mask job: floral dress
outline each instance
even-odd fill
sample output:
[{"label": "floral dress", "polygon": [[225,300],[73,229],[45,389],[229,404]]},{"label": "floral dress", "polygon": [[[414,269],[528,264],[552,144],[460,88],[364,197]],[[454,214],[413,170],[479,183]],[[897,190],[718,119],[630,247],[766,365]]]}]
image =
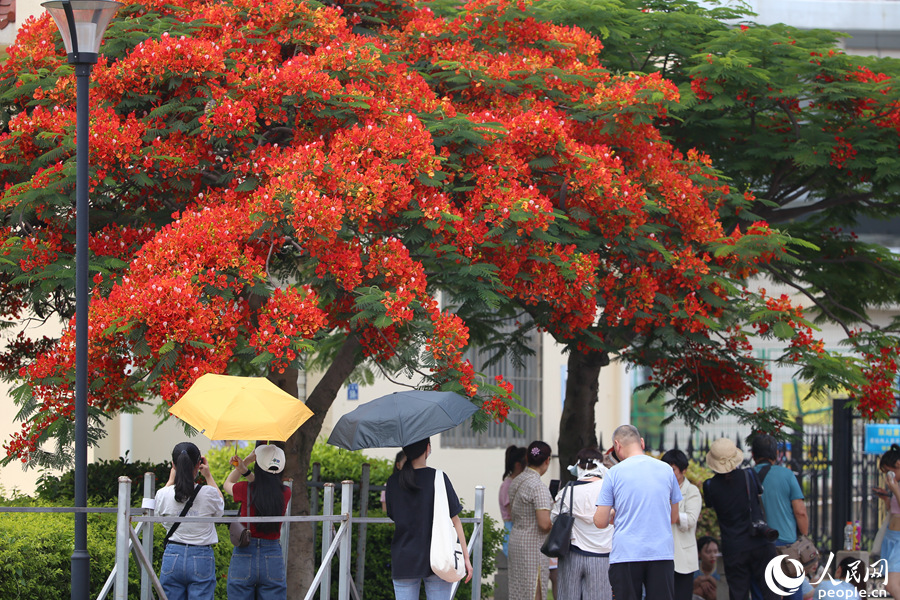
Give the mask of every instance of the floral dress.
[{"label": "floral dress", "polygon": [[509,539],[509,600],[534,600],[537,586],[541,588],[541,598],[546,599],[549,579],[549,558],[539,552],[547,534],[538,528],[536,510],[551,510],[554,499],[536,471],[527,467],[511,484],[509,490],[511,515],[513,524]]}]

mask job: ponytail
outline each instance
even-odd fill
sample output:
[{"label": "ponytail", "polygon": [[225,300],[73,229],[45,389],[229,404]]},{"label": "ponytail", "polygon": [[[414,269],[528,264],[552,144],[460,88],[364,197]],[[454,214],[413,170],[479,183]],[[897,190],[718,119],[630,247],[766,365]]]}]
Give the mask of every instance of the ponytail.
[{"label": "ponytail", "polygon": [[430,438],[425,439],[403,447],[403,451],[407,458],[399,474],[399,482],[401,487],[406,490],[413,491],[421,489],[415,482],[415,471],[412,465],[413,461],[425,454],[430,443]]},{"label": "ponytail", "polygon": [[526,458],[527,448],[513,445],[507,447],[505,454],[505,470],[502,479],[505,479],[514,472],[517,464],[521,464],[524,469],[524,467]]},{"label": "ponytail", "polygon": [[896,444],[892,444],[889,450],[882,455],[879,463],[879,467],[882,468],[888,467],[889,468],[895,467],[900,459],[900,445]]},{"label": "ponytail", "polygon": [[174,485],[175,489],[175,500],[178,502],[185,502],[192,496],[195,486],[195,477],[194,470],[200,461],[201,455],[198,447],[194,444],[190,442],[181,442],[174,447],[172,454],[172,461],[176,472]]}]

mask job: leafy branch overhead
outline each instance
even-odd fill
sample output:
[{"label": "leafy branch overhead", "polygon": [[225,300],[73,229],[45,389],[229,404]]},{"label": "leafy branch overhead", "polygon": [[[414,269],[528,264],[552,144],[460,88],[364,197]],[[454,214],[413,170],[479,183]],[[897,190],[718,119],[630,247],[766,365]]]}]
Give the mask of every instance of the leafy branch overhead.
[{"label": "leafy branch overhead", "polygon": [[[776,230],[760,218],[776,201],[737,177],[723,178],[714,146],[695,150],[674,133],[684,111],[704,100],[686,82],[704,76],[690,61],[639,61],[646,74],[611,68],[600,38],[578,27],[541,18],[552,4],[480,0],[470,3],[398,1],[381,5],[376,15],[365,5],[285,0],[261,3],[175,1],[125,5],[110,28],[93,76],[91,115],[91,404],[99,418],[158,399],[169,405],[203,372],[272,373],[345,359],[389,376],[406,371],[422,386],[459,390],[483,407],[481,421],[502,420],[519,405],[507,380],[485,381],[462,356],[470,341],[503,349],[500,322],[510,317],[550,334],[573,354],[618,356],[654,369],[654,386],[671,396],[679,417],[694,425],[740,405],[768,383],[768,367],[752,353],[755,338],[778,338],[787,347],[782,360],[803,368],[818,385],[851,390],[869,414],[883,414],[897,347],[865,332],[854,332],[854,350],[886,349],[882,363],[828,354],[799,305],[785,296],[771,297],[750,283],[757,275],[798,270],[814,240]],[[37,341],[21,335],[2,357],[3,374],[19,382],[22,429],[5,444],[7,455],[46,464],[43,441],[68,441],[74,356],[73,291],[74,75],[48,16],[25,23],[0,70],[0,178],[3,184],[0,310],[10,324],[30,317],[64,320],[61,338]]]}]

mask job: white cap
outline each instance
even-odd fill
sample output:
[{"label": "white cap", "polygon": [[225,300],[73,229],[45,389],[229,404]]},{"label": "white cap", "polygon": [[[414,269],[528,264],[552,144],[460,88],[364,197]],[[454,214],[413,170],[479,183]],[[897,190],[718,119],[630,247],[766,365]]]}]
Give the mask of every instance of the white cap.
[{"label": "white cap", "polygon": [[256,463],[262,470],[273,473],[281,473],[285,465],[285,455],[282,449],[274,445],[269,444],[259,446],[255,449]]}]

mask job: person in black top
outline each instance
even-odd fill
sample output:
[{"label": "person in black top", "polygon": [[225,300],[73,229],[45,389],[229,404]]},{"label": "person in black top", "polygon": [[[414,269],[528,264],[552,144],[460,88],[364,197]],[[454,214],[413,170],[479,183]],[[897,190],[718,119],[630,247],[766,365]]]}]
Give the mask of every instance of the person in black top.
[{"label": "person in black top", "polygon": [[755,580],[762,591],[765,600],[781,600],[779,596],[767,586],[764,580],[765,567],[778,553],[772,541],[754,531],[753,522],[762,520],[762,513],[758,504],[759,485],[753,469],[740,469],[744,458],[743,453],[730,439],[722,438],[713,443],[707,455],[707,466],[717,474],[703,484],[705,504],[715,510],[720,528],[722,541],[721,548],[730,600],[747,600],[749,593],[751,580]]},{"label": "person in black top", "polygon": [[[426,460],[431,451],[430,440],[426,439],[402,448],[407,458],[402,469],[393,473],[386,483],[386,500],[387,516],[396,523],[391,546],[391,568],[396,600],[418,600],[421,584],[424,580],[427,600],[449,600],[452,584],[439,578],[431,569],[430,556],[434,502],[435,469],[426,466]],[[462,507],[449,479],[445,473],[444,478],[450,514],[462,548],[467,573],[466,582],[471,581],[473,570],[466,547],[466,540],[459,517]]]}]

